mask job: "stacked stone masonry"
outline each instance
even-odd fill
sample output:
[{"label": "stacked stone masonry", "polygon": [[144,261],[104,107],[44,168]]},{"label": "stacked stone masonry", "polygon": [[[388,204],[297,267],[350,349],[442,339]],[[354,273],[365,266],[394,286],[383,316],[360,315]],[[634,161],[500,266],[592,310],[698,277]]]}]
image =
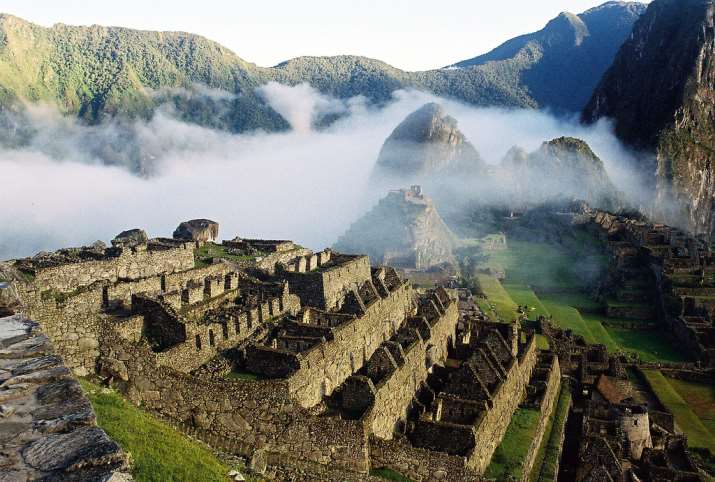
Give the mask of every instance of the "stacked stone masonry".
[{"label": "stacked stone masonry", "polygon": [[[216,245],[203,241],[156,239],[116,245],[112,248],[92,247],[66,250],[14,262],[14,267],[24,278],[13,285],[21,299],[21,312],[36,320],[74,374],[99,376],[122,391],[129,399],[218,449],[251,458],[256,457],[282,464],[306,462],[365,474],[371,466],[393,466],[418,480],[479,480],[519,403],[525,399],[526,389],[538,360],[533,336],[512,324],[488,323],[474,306],[465,311],[453,292],[440,288],[418,293],[390,267],[371,267],[368,258],[326,251],[314,254],[289,241],[235,240]],[[200,260],[197,254],[207,251],[226,254],[226,259]],[[251,372],[253,378],[228,376],[233,372]],[[414,470],[404,467],[410,459]]]},{"label": "stacked stone masonry", "polygon": [[132,481],[128,471],[128,458],[118,445],[108,437],[106,433],[95,425],[95,415],[89,402],[77,381],[55,353],[49,340],[34,323],[19,315],[0,319],[0,480],[15,481],[43,480],[84,481],[114,480],[119,481]]}]

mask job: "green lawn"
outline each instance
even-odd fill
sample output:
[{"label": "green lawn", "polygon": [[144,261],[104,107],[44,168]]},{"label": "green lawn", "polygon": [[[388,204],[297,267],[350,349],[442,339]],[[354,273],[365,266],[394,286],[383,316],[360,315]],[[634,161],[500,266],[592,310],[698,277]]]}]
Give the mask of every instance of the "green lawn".
[{"label": "green lawn", "polygon": [[495,451],[485,474],[486,477],[498,480],[507,480],[512,477],[516,480],[521,480],[524,459],[533,440],[540,415],[539,410],[519,408],[515,411],[504,437]]},{"label": "green lawn", "polygon": [[493,305],[497,314],[502,321],[508,322],[514,320],[517,316],[517,304],[511,298],[507,292],[496,278],[486,275],[477,275],[477,281],[482,291],[487,298],[490,304]]},{"label": "green lawn", "polygon": [[711,433],[692,409],[689,405],[674,388],[666,377],[659,370],[641,370],[644,376],[649,385],[660,401],[665,407],[673,413],[677,425],[688,437],[689,446],[707,449],[713,454],[715,454],[715,434]]},{"label": "green lawn", "polygon": [[567,419],[572,395],[568,384],[562,385],[557,404],[547,427],[536,461],[529,479],[532,482],[553,482],[556,468],[559,462],[562,446],[561,437],[565,429]]},{"label": "green lawn", "polygon": [[242,262],[255,260],[256,256],[250,255],[238,255],[230,253],[226,247],[218,244],[210,243],[205,243],[204,245],[194,251],[195,263],[196,267],[201,267],[208,266],[213,258],[219,258],[237,262]]},{"label": "green lawn", "polygon": [[585,287],[591,282],[594,276],[590,269],[591,264],[598,267],[602,260],[591,262],[585,267],[584,258],[553,244],[508,240],[508,249],[490,253],[488,265],[495,268],[503,268],[507,274],[507,279],[509,283],[533,286],[545,291],[564,290],[571,290]]},{"label": "green lawn", "polygon": [[667,380],[680,396],[686,401],[688,405],[699,418],[709,431],[715,436],[715,386],[707,384],[698,383],[667,377]]},{"label": "green lawn", "polygon": [[104,389],[82,379],[81,383],[91,402],[97,416],[97,424],[127,452],[131,454],[133,462],[132,475],[137,482],[204,481],[225,482],[229,479],[227,475],[232,468],[219,461],[213,453],[202,445],[191,440],[165,423],[142,411],[125,400],[115,391]]},{"label": "green lawn", "polygon": [[678,344],[669,333],[657,330],[636,330],[620,328],[609,326],[605,328],[613,340],[620,346],[623,351],[637,353],[642,361],[647,362],[656,362],[660,361],[675,362],[689,361],[688,357],[678,348]]},{"label": "green lawn", "polygon": [[598,343],[596,338],[583,318],[578,310],[571,306],[563,304],[558,297],[542,297],[542,301],[547,310],[550,312],[556,325],[564,329],[570,329],[575,333],[582,336],[589,343]]},{"label": "green lawn", "polygon": [[541,316],[548,317],[550,314],[539,298],[530,287],[524,285],[512,284],[503,284],[504,288],[510,296],[514,303],[521,306],[528,306],[528,318],[531,320],[537,320]]},{"label": "green lawn", "polygon": [[[484,290],[499,316],[506,321],[510,319],[512,304],[529,306],[528,318],[535,321],[539,315],[552,316],[556,324],[584,337],[587,342],[604,344],[612,354],[619,351],[638,354],[642,361],[687,361],[688,357],[679,350],[678,345],[669,334],[661,331],[631,329],[625,326],[648,321],[626,320],[606,316],[605,306],[587,294],[588,284],[592,277],[582,275],[580,271],[584,264],[595,265],[590,268],[594,274],[607,260],[594,254],[595,248],[587,243],[583,256],[578,256],[560,246],[541,243],[508,240],[508,249],[489,253],[488,263],[492,268],[505,268],[506,280],[501,291],[496,280],[489,281]],[[621,303],[621,305],[633,305],[633,303]]]}]

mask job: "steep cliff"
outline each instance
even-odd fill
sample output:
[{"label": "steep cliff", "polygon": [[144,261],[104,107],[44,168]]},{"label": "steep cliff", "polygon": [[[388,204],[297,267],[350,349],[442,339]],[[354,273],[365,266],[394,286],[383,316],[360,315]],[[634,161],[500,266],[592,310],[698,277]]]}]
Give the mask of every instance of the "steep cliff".
[{"label": "steep cliff", "polygon": [[518,78],[520,84],[526,86],[531,96],[537,99],[540,107],[547,107],[555,111],[579,112],[588,101],[600,78],[611,64],[620,47],[630,34],[634,23],[645,10],[646,6],[638,2],[611,1],[576,15],[565,11],[553,19],[541,30],[509,40],[489,53],[454,64],[462,68],[481,66],[485,68],[490,64],[498,65]]},{"label": "steep cliff", "polygon": [[422,269],[445,263],[456,264],[452,252],[456,239],[437,211],[431,199],[421,194],[420,188],[416,186],[411,189],[391,192],[377,204],[374,208],[353,224],[334,246],[337,251],[349,253],[367,253],[374,264],[384,263],[399,267]]},{"label": "steep cliff", "polygon": [[382,146],[373,175],[374,178],[385,178],[398,179],[406,183],[417,182],[436,175],[465,175],[479,173],[484,167],[484,163],[477,151],[458,128],[456,119],[447,115],[442,107],[435,103],[428,103],[406,117],[394,130]]},{"label": "steep cliff", "polygon": [[630,39],[622,46],[612,66],[605,75],[583,113],[583,121],[593,122],[603,117],[613,118],[617,135],[631,146],[654,154],[655,165],[646,163],[642,168],[654,173],[655,215],[667,222],[700,233],[712,233],[714,225],[713,206],[715,199],[715,174],[713,168],[715,117],[715,3],[711,0],[654,0],[635,25]]}]

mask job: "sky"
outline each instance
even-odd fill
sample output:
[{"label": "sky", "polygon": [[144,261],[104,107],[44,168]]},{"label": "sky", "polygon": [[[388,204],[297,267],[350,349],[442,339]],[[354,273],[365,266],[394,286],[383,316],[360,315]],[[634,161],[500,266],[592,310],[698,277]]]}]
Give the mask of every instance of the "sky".
[{"label": "sky", "polygon": [[601,4],[606,0],[348,0],[201,0],[124,0],[120,1],[84,0],[0,0],[0,12],[12,14],[45,26],[60,23],[76,25],[101,24],[151,30],[178,30],[201,34],[230,48],[244,59],[262,66],[271,66],[296,56],[354,54],[379,59],[404,70],[422,70],[441,67],[487,52],[509,38],[541,29],[552,18],[562,11],[578,13]]}]

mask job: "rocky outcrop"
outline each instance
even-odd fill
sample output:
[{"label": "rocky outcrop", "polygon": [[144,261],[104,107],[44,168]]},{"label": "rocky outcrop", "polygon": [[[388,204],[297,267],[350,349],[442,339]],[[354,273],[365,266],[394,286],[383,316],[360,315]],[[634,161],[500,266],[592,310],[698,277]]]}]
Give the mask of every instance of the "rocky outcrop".
[{"label": "rocky outcrop", "polygon": [[514,194],[512,201],[516,207],[531,204],[539,204],[559,197],[586,201],[592,205],[614,210],[621,208],[624,203],[622,196],[612,183],[600,158],[594,153],[586,142],[575,138],[563,137],[546,142],[536,151],[530,154],[518,147],[511,148],[501,163],[502,169],[508,173]]},{"label": "rocky outcrop", "polygon": [[409,190],[392,191],[369,212],[352,225],[334,246],[337,251],[348,253],[367,253],[375,264],[382,263],[405,268],[423,269],[446,263],[456,265],[452,250],[455,246],[456,239],[437,211],[431,199],[422,194],[418,185]]},{"label": "rocky outcrop", "polygon": [[656,164],[644,163],[643,169],[654,174],[652,184],[655,191],[655,214],[667,222],[700,233],[711,233],[714,227],[713,206],[715,199],[715,174],[712,162],[715,148],[715,3],[711,0],[654,0],[636,24],[629,40],[621,48],[612,66],[605,75],[583,113],[583,121],[592,122],[604,117],[613,119],[617,136],[631,146],[655,154]]},{"label": "rocky outcrop", "polygon": [[55,355],[48,338],[37,330],[36,325],[20,315],[0,319],[0,480],[24,481],[29,480],[58,481],[132,481],[127,472],[128,458],[116,442],[110,439],[104,431],[96,426],[94,413],[78,382],[73,378],[60,357]]},{"label": "rocky outcrop", "polygon": [[206,219],[195,219],[180,223],[173,234],[173,239],[178,239],[192,241],[209,241],[214,242],[218,237],[219,225],[217,222]]},{"label": "rocky outcrop", "polygon": [[112,246],[117,247],[131,247],[136,246],[142,244],[146,244],[149,238],[147,234],[143,229],[134,229],[126,230],[117,235],[111,242]]},{"label": "rocky outcrop", "polygon": [[483,170],[484,163],[476,150],[457,127],[457,121],[452,117],[447,115],[442,107],[435,103],[428,103],[406,117],[394,130],[382,146],[373,175],[373,179],[395,179],[404,183],[419,182],[436,175],[473,175]]}]

